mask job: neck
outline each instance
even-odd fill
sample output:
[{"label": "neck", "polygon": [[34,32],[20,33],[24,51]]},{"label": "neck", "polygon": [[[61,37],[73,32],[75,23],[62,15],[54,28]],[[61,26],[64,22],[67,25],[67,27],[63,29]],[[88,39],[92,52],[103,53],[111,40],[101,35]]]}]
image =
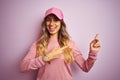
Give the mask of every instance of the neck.
[{"label": "neck", "polygon": [[50,35],[50,38],[58,39],[58,34],[53,34],[55,35]]}]

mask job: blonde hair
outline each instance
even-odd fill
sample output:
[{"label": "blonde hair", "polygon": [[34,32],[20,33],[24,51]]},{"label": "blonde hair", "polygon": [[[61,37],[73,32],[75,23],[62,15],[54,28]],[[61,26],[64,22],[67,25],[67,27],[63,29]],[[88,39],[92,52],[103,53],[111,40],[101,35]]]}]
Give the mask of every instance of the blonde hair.
[{"label": "blonde hair", "polygon": [[[45,56],[45,50],[46,50],[48,45],[48,41],[50,37],[50,35],[45,26],[46,21],[46,17],[42,23],[40,36],[38,37],[40,37],[37,44],[37,50],[36,57],[43,56]],[[67,46],[69,45],[70,41],[70,37],[66,29],[66,25],[64,21],[62,20],[60,20],[61,24],[61,27],[58,34],[58,42],[60,46],[60,47]],[[72,49],[68,47],[68,48],[65,49],[64,52],[65,61],[67,62],[71,62],[75,60],[74,59],[72,53]]]}]

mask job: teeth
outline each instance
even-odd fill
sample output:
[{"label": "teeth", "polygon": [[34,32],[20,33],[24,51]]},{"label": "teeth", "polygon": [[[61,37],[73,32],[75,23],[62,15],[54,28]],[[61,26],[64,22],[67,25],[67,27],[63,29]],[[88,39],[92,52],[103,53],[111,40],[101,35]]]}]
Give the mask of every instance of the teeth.
[{"label": "teeth", "polygon": [[50,27],[50,29],[56,29],[54,27]]},{"label": "teeth", "polygon": [[48,27],[51,29],[55,29],[55,26],[50,26],[52,27]]},{"label": "teeth", "polygon": [[55,28],[55,26],[51,26],[50,28]]},{"label": "teeth", "polygon": [[51,32],[53,32],[55,30],[56,26],[49,26],[50,33]]}]

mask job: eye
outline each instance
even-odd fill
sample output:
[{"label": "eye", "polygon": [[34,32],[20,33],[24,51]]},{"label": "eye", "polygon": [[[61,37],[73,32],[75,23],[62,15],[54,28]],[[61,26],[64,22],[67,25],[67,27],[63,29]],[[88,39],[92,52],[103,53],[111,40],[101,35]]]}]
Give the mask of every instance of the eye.
[{"label": "eye", "polygon": [[59,18],[55,18],[54,21],[56,21],[56,22],[61,20],[57,19]]},{"label": "eye", "polygon": [[46,21],[50,21],[50,18],[46,18]]}]

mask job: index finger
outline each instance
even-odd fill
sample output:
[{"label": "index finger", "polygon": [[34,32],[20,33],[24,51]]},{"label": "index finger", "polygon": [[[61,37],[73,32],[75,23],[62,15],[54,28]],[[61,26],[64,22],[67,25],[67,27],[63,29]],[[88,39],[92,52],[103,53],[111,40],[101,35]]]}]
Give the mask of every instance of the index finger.
[{"label": "index finger", "polygon": [[69,47],[70,46],[65,46],[59,49],[63,50]]},{"label": "index finger", "polygon": [[95,39],[98,39],[98,34],[96,34]]}]

